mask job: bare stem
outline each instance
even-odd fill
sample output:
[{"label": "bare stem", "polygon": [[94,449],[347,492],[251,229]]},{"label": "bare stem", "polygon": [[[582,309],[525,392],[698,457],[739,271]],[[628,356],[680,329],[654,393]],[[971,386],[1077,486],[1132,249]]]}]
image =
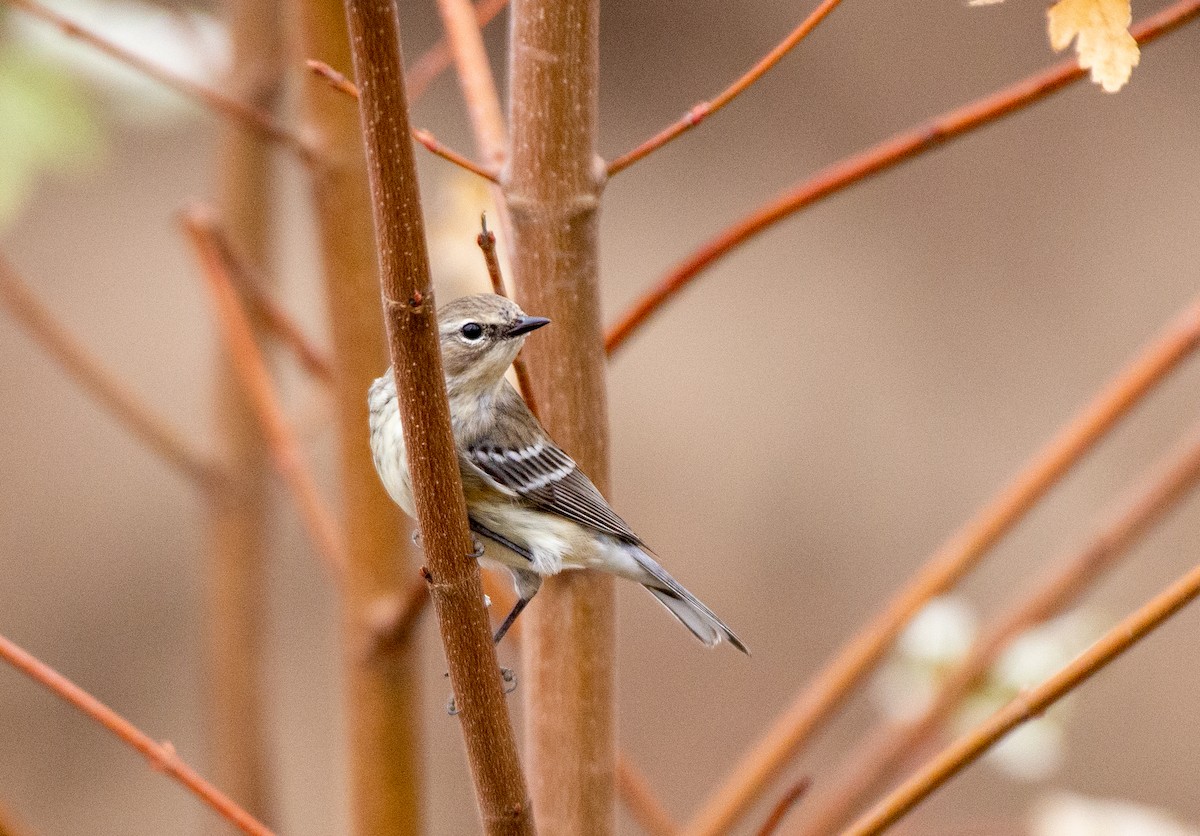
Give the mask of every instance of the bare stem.
[{"label": "bare stem", "polygon": [[711,101],[698,103],[680,119],[607,165],[607,171],[609,178],[627,168],[701,123],[705,119],[720,110],[762,77],[777,64],[798,44],[839,4],[841,0],[822,0],[815,10],[782,41],[742,76]]},{"label": "bare stem", "polygon": [[[482,230],[477,239],[477,243],[483,254],[493,292],[500,296],[507,296],[505,285],[497,252],[495,235],[486,227],[486,216],[482,220]],[[513,366],[523,398],[531,412],[537,417],[538,411],[527,367],[523,357],[519,355],[514,362]]]},{"label": "bare stem", "polygon": [[878,663],[908,622],[929,600],[953,586],[1124,416],[1158,383],[1200,344],[1200,299],[1196,299],[1161,332],[1040,450],[1007,486],[982,507],[928,559],[905,586],[846,644],[742,758],[732,773],[703,806],[687,831],[694,834],[726,833],[780,771]]},{"label": "bare stem", "polygon": [[784,819],[798,801],[806,794],[812,783],[810,778],[806,776],[789,787],[772,808],[756,836],[771,836],[777,830]]},{"label": "bare stem", "polygon": [[473,553],[442,371],[437,324],[403,78],[398,17],[394,0],[346,0],[352,57],[361,100],[361,123],[365,140],[385,311],[394,373],[421,538],[431,578],[430,584],[484,827],[489,834],[533,834],[533,813],[520,766],[487,617],[477,562],[467,556]]},{"label": "bare stem", "polygon": [[816,804],[802,831],[803,836],[820,836],[843,828],[876,785],[940,731],[955,710],[1005,650],[1020,634],[1068,609],[1132,549],[1136,542],[1193,490],[1200,479],[1200,427],[1181,446],[1151,468],[1112,514],[1110,520],[1082,550],[1062,561],[992,623],[976,641],[965,659],[948,675],[927,707],[913,720],[883,728],[868,739],[850,758],[848,765]]},{"label": "bare stem", "polygon": [[[415,103],[424,93],[431,82],[452,65],[454,58],[448,39],[444,37],[409,66],[406,72],[407,92],[410,103]],[[508,5],[508,0],[479,0],[474,7],[476,25],[481,28],[485,26]]]},{"label": "bare stem", "polygon": [[482,37],[481,26],[477,21],[475,11],[467,0],[437,0],[446,34],[446,39],[458,70],[457,74],[477,145],[487,165],[497,170],[503,163],[506,155],[507,140],[499,97]]},{"label": "bare stem", "polygon": [[[346,744],[350,791],[351,832],[357,836],[417,836],[425,831],[427,816],[423,795],[422,731],[427,711],[422,704],[423,647],[412,627],[428,606],[430,594],[417,570],[407,522],[378,479],[367,437],[369,413],[365,394],[374,379],[386,372],[390,357],[381,321],[379,268],[358,103],[310,76],[304,90],[305,133],[319,137],[327,166],[312,173],[312,198],[321,249],[325,288],[336,368],[334,393],[342,515],[348,562],[340,603],[343,651],[341,663],[348,721]],[[293,16],[301,22],[301,54],[320,55],[347,70],[352,64],[343,0],[290,0]]]},{"label": "bare stem", "polygon": [[197,450],[184,434],[173,427],[100,362],[35,294],[18,275],[6,259],[0,256],[0,303],[43,349],[87,392],[114,415],[131,433],[169,464],[203,488],[215,488],[221,481],[220,471],[208,455]]},{"label": "bare stem", "polygon": [[334,89],[344,93],[355,100],[359,100],[359,92],[357,86],[344,75],[323,61],[312,59],[306,59],[306,66],[316,75],[324,80]]},{"label": "bare stem", "polygon": [[903,816],[1019,725],[1041,714],[1052,705],[1109,664],[1193,600],[1200,592],[1200,566],[1197,566],[1117,625],[1077,658],[1044,683],[1025,692],[952,744],[896,790],[880,802],[846,831],[847,836],[867,836],[881,832]]},{"label": "bare stem", "polygon": [[65,34],[91,46],[104,54],[209,109],[240,124],[246,128],[297,154],[304,163],[314,162],[314,152],[306,141],[275,120],[269,113],[245,103],[234,97],[171,72],[104,38],[98,34],[34,0],[2,0],[10,5],[57,27]]},{"label": "bare stem", "polygon": [[459,153],[441,144],[429,131],[422,129],[415,129],[412,133],[413,137],[428,150],[432,153],[462,168],[467,171],[483,178],[494,184],[498,182],[498,174],[475,163]]},{"label": "bare stem", "polygon": [[[796,185],[709,240],[681,262],[628,309],[608,331],[605,344],[610,354],[616,351],[632,333],[706,269],[755,236],[793,214],[856,183],[1027,106],[1082,78],[1086,74],[1072,57],[1010,86],[892,137],[871,148],[840,161]],[[1190,21],[1200,12],[1200,0],[1181,0],[1134,26],[1130,30],[1139,43],[1146,44]]]},{"label": "bare stem", "polygon": [[[597,265],[598,207],[603,175],[595,153],[598,110],[599,0],[514,0],[510,33],[510,153],[502,181],[512,223],[512,267],[516,298],[525,310],[551,318],[555,324],[524,349],[543,424],[604,491],[608,482],[608,427]],[[548,577],[524,618],[526,737],[531,786],[539,823],[548,833],[613,833],[615,812],[614,643],[613,579],[587,570]]]},{"label": "bare stem", "polygon": [[87,692],[3,636],[0,636],[0,658],[94,720],[145,757],[152,767],[172,777],[241,831],[256,836],[270,836],[271,831],[214,786],[208,783],[181,759],[170,744],[155,741]]},{"label": "bare stem", "polygon": [[334,382],[333,362],[325,350],[317,346],[296,321],[267,290],[267,284],[259,269],[252,265],[231,241],[223,226],[214,218],[209,218],[205,227],[199,230],[208,240],[208,244],[218,254],[250,315],[260,321],[265,329],[290,351],[303,368],[327,386]]},{"label": "bare stem", "polygon": [[185,215],[183,223],[196,252],[203,276],[212,295],[218,320],[233,366],[254,410],[276,467],[291,492],[311,537],[334,578],[340,578],[345,569],[344,546],[334,518],[323,500],[272,384],[265,360],[255,340],[250,318],[240,302],[228,268],[211,238],[212,216],[203,209],[194,208]]},{"label": "bare stem", "polygon": [[645,775],[626,757],[618,753],[616,769],[617,790],[630,813],[644,831],[652,836],[674,836],[680,831],[678,826],[656,797]]}]

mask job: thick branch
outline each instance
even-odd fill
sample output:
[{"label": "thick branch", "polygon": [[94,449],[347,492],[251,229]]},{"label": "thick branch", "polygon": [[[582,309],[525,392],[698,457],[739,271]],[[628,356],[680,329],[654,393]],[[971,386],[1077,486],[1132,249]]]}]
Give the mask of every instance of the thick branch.
[{"label": "thick branch", "polygon": [[869,836],[883,831],[983,754],[993,745],[1019,725],[1038,716],[1064,696],[1082,684],[1200,595],[1200,567],[1199,565],[1121,622],[1058,673],[1039,686],[1024,693],[988,719],[960,738],[845,831],[848,836]]},{"label": "thick branch", "polygon": [[644,158],[684,133],[700,124],[705,119],[720,110],[762,77],[777,64],[797,45],[839,4],[841,0],[822,0],[818,7],[782,41],[748,71],[711,101],[698,103],[676,122],[609,164],[607,168],[608,177],[612,176]]},{"label": "thick branch", "polygon": [[219,484],[220,474],[210,457],[196,450],[190,440],[155,412],[98,360],[36,296],[33,291],[16,273],[7,260],[0,256],[0,303],[29,333],[32,338],[86,391],[108,410],[142,442],[171,465],[202,487],[213,488]]},{"label": "thick branch", "polygon": [[840,651],[741,760],[732,773],[699,812],[687,832],[707,834],[726,833],[791,758],[805,745],[815,730],[828,719],[880,660],[909,621],[929,600],[953,586],[1137,403],[1200,344],[1200,299],[1195,300],[1101,390],[1010,482],[932,555],[905,585]]},{"label": "thick branch", "polygon": [[170,744],[155,741],[87,692],[6,638],[0,635],[0,658],[49,690],[107,729],[146,758],[150,765],[175,779],[232,824],[244,832],[256,836],[270,836],[271,831],[215,787],[208,783],[180,758]]},{"label": "thick branch", "polygon": [[333,576],[339,579],[345,569],[344,546],[334,518],[321,496],[314,477],[305,460],[296,436],[287,419],[271,381],[266,362],[256,342],[250,318],[240,302],[228,269],[212,239],[210,217],[203,209],[192,209],[184,218],[184,226],[196,251],[202,274],[212,295],[217,317],[233,367],[255,413],[276,468],[291,492],[311,537]]},{"label": "thick branch", "polygon": [[2,0],[56,27],[65,34],[91,46],[104,54],[188,98],[297,154],[306,163],[313,162],[313,151],[306,141],[276,121],[269,113],[245,103],[234,97],[171,72],[119,46],[53,10],[33,0]]},{"label": "thick branch", "polygon": [[[512,268],[517,301],[529,312],[548,317],[555,323],[524,349],[543,424],[604,492],[608,482],[608,428],[597,266],[598,208],[603,173],[595,153],[597,124],[599,0],[517,0],[512,4],[510,102],[511,150],[502,180],[512,223]],[[532,789],[539,822],[548,833],[612,833],[615,813],[614,644],[614,607],[612,578],[585,570],[548,577],[524,618],[526,734]]]},{"label": "thick branch", "polygon": [[1119,507],[1108,522],[1084,549],[1064,561],[998,618],[976,641],[965,659],[947,677],[927,707],[913,720],[880,729],[849,760],[849,765],[816,804],[801,833],[805,836],[821,836],[843,828],[875,786],[936,734],[1009,645],[1023,633],[1068,609],[1103,577],[1140,539],[1193,489],[1200,478],[1200,431],[1194,431],[1186,442],[1151,469]]},{"label": "thick branch", "polygon": [[[706,269],[750,239],[793,214],[856,183],[1027,106],[1085,76],[1075,59],[1068,59],[1000,91],[945,114],[834,164],[801,182],[703,244],[630,307],[607,332],[606,346],[611,355],[632,335],[632,333]],[[1200,12],[1200,0],[1182,0],[1134,26],[1131,31],[1140,44],[1146,44],[1190,21]]]},{"label": "thick branch", "polygon": [[418,520],[431,578],[431,588],[484,826],[489,833],[533,833],[533,813],[521,771],[486,612],[477,562],[469,557],[474,551],[460,479],[441,362],[437,324],[404,89],[398,20],[395,0],[346,0],[354,69],[361,96],[361,123],[365,139],[386,320]]}]

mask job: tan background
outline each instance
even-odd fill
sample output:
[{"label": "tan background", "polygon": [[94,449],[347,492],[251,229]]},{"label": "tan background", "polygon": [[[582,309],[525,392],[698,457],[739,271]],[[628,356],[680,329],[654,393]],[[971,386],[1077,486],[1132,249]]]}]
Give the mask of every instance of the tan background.
[{"label": "tan background", "polygon": [[[615,505],[660,553],[665,564],[739,631],[756,655],[704,651],[638,589],[620,591],[620,729],[624,745],[677,816],[683,819],[824,658],[1142,342],[1197,290],[1199,27],[1147,48],[1129,89],[1114,97],[1085,85],[836,198],[766,234],[713,269],[614,359],[610,374]],[[200,612],[203,511],[193,491],[76,391],[8,319],[0,322],[0,561],[0,629],[203,766]],[[601,242],[605,307],[611,317],[700,241],[817,167],[1050,62],[1042,4],[866,3],[850,0],[771,76],[721,115],[610,184]],[[5,250],[86,341],[175,421],[208,440],[214,326],[171,215],[189,198],[210,193],[213,123],[205,116],[172,131],[118,135],[109,169],[82,180],[48,182],[24,218],[4,235]],[[189,834],[212,822],[201,806],[95,727],[14,673],[0,670],[0,794],[42,834]],[[1200,611],[1191,610],[1083,690],[1069,731],[1066,763],[1048,786],[1146,801],[1200,822],[1196,775]],[[334,601],[284,495],[280,495],[271,601],[272,727],[285,834],[337,834],[345,815]],[[615,156],[726,83],[793,27],[810,3],[607,3],[603,11],[602,152]],[[1081,542],[1120,488],[1196,418],[1197,369],[1188,368],[1145,405],[995,553],[966,586],[971,598],[992,611],[1045,561]],[[455,835],[477,828],[455,723],[443,714],[443,665],[426,624],[430,832]],[[1115,619],[1197,560],[1199,518],[1193,504],[1156,532],[1095,598],[1100,611]],[[979,765],[935,797],[915,831],[959,833],[964,822],[1013,822],[1041,792]],[[287,304],[318,332],[324,322],[302,174],[284,162],[280,253]],[[860,699],[790,774],[822,777],[877,711]],[[460,148],[470,147],[454,83],[446,76],[419,106],[417,120]],[[404,7],[411,56],[436,36],[430,9]],[[311,416],[314,390],[289,372],[291,402]],[[427,193],[448,175],[443,162],[424,159]],[[328,476],[330,436],[316,431],[312,451]],[[504,24],[488,32],[499,64]]]}]

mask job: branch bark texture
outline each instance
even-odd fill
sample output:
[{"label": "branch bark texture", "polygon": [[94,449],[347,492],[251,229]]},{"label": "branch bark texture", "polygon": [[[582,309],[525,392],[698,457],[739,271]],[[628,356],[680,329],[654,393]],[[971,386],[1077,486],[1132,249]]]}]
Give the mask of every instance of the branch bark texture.
[{"label": "branch bark texture", "polygon": [[[554,324],[525,350],[543,424],[603,491],[608,484],[608,439],[603,342],[598,293],[597,245],[599,200],[604,172],[596,154],[599,0],[518,0],[511,5],[510,150],[502,181],[513,228],[512,265],[517,299],[526,311],[551,318]],[[580,570],[548,578],[524,618],[526,732],[531,784],[539,825],[548,833],[612,833],[614,825],[614,598],[611,578]]]},{"label": "branch bark texture", "polygon": [[[388,367],[388,349],[379,318],[379,265],[371,219],[371,200],[357,101],[329,87],[323,80],[309,75],[304,90],[306,132],[314,138],[324,164],[313,169],[312,192],[322,254],[335,364],[334,386],[346,568],[342,599],[343,669],[348,712],[352,831],[359,836],[413,836],[423,831],[421,747],[420,650],[414,633],[406,630],[380,637],[379,611],[401,612],[412,597],[412,582],[417,579],[400,511],[386,494],[374,470],[367,438],[368,416],[366,395],[370,382]],[[305,53],[330,62],[340,71],[349,73],[352,63],[345,8],[340,0],[292,0]],[[386,641],[386,652],[377,650]]]},{"label": "branch bark texture", "polygon": [[399,25],[394,0],[345,0],[354,68],[361,96],[360,117],[365,140],[385,314],[417,512],[434,601],[484,827],[489,834],[533,834],[533,813],[521,771],[487,616],[477,561],[469,532],[442,370],[437,324],[403,80]]}]

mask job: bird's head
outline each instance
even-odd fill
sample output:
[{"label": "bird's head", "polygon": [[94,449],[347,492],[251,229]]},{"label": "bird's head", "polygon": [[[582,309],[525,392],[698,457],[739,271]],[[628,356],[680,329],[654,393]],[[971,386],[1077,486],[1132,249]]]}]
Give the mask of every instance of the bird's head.
[{"label": "bird's head", "polygon": [[445,374],[450,389],[471,394],[489,389],[498,383],[518,354],[528,333],[549,323],[548,318],[528,316],[512,301],[494,294],[479,294],[455,299],[439,310],[439,334]]}]

